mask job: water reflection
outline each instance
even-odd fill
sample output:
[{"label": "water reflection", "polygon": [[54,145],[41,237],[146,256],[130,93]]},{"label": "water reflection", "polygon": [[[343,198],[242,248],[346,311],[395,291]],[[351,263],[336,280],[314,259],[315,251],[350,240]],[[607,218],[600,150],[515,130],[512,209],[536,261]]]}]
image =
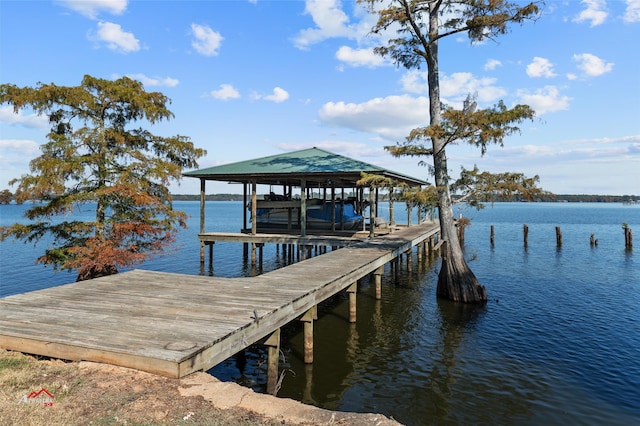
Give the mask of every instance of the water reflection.
[{"label": "water reflection", "polygon": [[[478,254],[474,267],[480,279],[491,283],[491,300],[484,306],[465,305],[439,300],[435,297],[439,258],[403,257],[397,265],[386,265],[382,280],[382,300],[375,300],[375,282],[365,279],[359,284],[357,322],[350,325],[348,296],[340,293],[319,306],[319,318],[314,325],[314,365],[305,365],[303,361],[303,326],[297,323],[290,324],[282,330],[283,369],[285,377],[279,396],[292,398],[324,408],[346,411],[381,412],[406,424],[561,424],[586,419],[585,425],[595,420],[610,424],[622,424],[633,417],[604,405],[615,397],[593,391],[592,386],[602,388],[602,381],[584,377],[591,370],[580,365],[588,357],[585,346],[597,342],[591,334],[602,335],[597,317],[592,316],[593,326],[586,328],[584,322],[576,322],[574,305],[588,303],[582,299],[594,294],[592,286],[579,283],[585,287],[578,295],[566,262],[575,256],[568,245],[561,251],[535,244],[526,248],[497,246]],[[262,366],[267,355],[254,348],[248,352],[244,375],[240,380],[237,367],[228,364],[227,369],[236,371],[225,376],[225,366],[217,366],[213,374],[224,380],[236,380],[261,392],[266,378]],[[627,400],[637,393],[631,386],[617,383],[612,375],[608,385],[627,393]],[[631,282],[637,281],[633,257],[625,258],[625,273]],[[553,281],[542,284],[540,264],[553,270]],[[617,368],[598,367],[606,372],[620,372],[622,358],[610,360]],[[283,254],[275,250],[275,264],[286,264]],[[603,254],[588,249],[589,253],[596,263]],[[640,293],[627,291],[627,304]],[[482,270],[488,264],[495,266],[490,270]],[[264,266],[265,271],[273,269],[271,264]],[[613,325],[605,336],[612,336]]]}]

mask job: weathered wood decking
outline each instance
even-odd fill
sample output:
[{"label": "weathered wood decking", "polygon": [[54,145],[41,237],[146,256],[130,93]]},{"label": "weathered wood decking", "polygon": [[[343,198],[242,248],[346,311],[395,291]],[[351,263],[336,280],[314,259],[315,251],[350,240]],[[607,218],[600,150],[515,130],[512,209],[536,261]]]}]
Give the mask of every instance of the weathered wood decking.
[{"label": "weathered wood decking", "polygon": [[88,360],[130,367],[171,377],[181,377],[195,371],[208,369],[273,332],[278,328],[300,317],[315,306],[438,232],[438,226],[432,223],[414,226],[368,241],[362,242],[252,278],[222,278],[135,270],[107,277],[7,297],[0,299],[0,348],[72,360]]}]

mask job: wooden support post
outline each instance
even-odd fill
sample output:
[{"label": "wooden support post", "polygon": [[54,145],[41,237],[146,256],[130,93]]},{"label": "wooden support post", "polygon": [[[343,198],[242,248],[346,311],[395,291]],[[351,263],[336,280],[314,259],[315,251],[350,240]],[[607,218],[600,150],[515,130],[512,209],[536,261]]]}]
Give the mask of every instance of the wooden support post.
[{"label": "wooden support post", "polygon": [[209,242],[209,265],[211,269],[213,266],[213,247],[215,242],[211,242],[210,244]]},{"label": "wooden support post", "polygon": [[255,266],[256,264],[256,250],[257,244],[254,242],[252,242],[251,245],[251,266]]},{"label": "wooden support post", "polygon": [[394,279],[394,285],[398,285],[400,281],[400,260],[399,256],[393,260],[393,264],[394,268],[393,267]]},{"label": "wooden support post", "polygon": [[[200,180],[200,232],[201,234],[205,232],[205,191],[206,181],[203,177]],[[205,245],[203,241],[201,241],[200,246],[200,262],[203,266],[205,262]]]},{"label": "wooden support post", "polygon": [[525,248],[528,247],[528,237],[529,229],[527,224],[526,223],[523,227],[524,245]]},{"label": "wooden support post", "polygon": [[315,306],[310,309],[301,317],[300,321],[304,322],[304,361],[307,365],[313,363],[313,324],[314,320],[317,320],[317,306]]},{"label": "wooden support post", "polygon": [[251,184],[252,189],[251,198],[251,218],[252,220],[251,235],[256,235],[257,231],[257,185],[256,181],[252,181]]},{"label": "wooden support post", "polygon": [[258,251],[258,255],[259,265],[262,266],[263,262],[263,251],[264,243],[257,243]]},{"label": "wooden support post", "polygon": [[375,208],[374,204],[372,188],[369,188],[369,239],[373,239],[375,236],[375,223],[374,208]]},{"label": "wooden support post", "polygon": [[356,323],[357,314],[356,316],[357,309],[357,305],[356,301],[357,299],[356,295],[357,289],[357,282],[355,282],[346,290],[349,295],[349,323]]},{"label": "wooden support post", "polygon": [[381,298],[381,277],[384,271],[384,267],[380,267],[374,271],[375,285],[375,296],[376,300],[380,300]]},{"label": "wooden support post", "polygon": [[494,229],[494,225],[491,225],[490,230],[490,242],[491,246],[494,246],[494,236],[495,238]]},{"label": "wooden support post", "polygon": [[405,254],[407,261],[407,270],[408,272],[412,272],[412,250],[410,247],[405,253]]},{"label": "wooden support post", "polygon": [[562,235],[561,228],[558,226],[555,227],[556,235],[556,244],[559,249],[562,245]]},{"label": "wooden support post", "polygon": [[268,356],[267,379],[267,393],[274,395],[277,393],[278,377],[278,369],[280,345],[280,328],[278,328],[268,337],[264,344],[268,347]]},{"label": "wooden support post", "polygon": [[307,214],[306,209],[306,179],[302,178],[300,181],[301,191],[301,205],[299,210],[301,217],[300,223],[301,231],[301,236],[306,236],[307,219],[306,214]]}]

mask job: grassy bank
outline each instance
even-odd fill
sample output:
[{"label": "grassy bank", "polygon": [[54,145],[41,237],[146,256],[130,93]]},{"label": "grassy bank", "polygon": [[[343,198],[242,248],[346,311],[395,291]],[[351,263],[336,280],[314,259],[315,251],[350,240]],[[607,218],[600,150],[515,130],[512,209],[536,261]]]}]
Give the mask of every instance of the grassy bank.
[{"label": "grassy bank", "polygon": [[[167,424],[176,425],[274,425],[282,422],[264,418],[250,411],[237,409],[223,410],[217,408],[201,397],[179,395],[178,388],[182,386],[181,380],[166,378],[134,370],[92,363],[65,362],[60,360],[41,359],[0,349],[0,425],[110,425],[114,424],[145,425]],[[27,398],[33,392],[40,392],[43,388],[54,397],[52,401],[44,391],[36,397]]]}]

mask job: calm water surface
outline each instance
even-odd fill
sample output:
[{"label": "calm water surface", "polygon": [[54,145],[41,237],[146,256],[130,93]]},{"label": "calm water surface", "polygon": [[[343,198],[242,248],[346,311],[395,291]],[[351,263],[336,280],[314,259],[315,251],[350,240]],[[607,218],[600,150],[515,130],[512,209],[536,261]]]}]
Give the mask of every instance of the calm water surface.
[{"label": "calm water surface", "polygon": [[[439,259],[412,260],[410,273],[405,258],[399,283],[393,282],[389,269],[383,277],[383,299],[376,302],[372,284],[361,283],[358,296],[358,323],[348,324],[348,299],[340,294],[319,306],[319,319],[315,324],[315,364],[306,367],[302,362],[302,325],[292,324],[284,329],[281,361],[285,376],[279,395],[330,409],[383,413],[409,425],[432,424],[640,424],[640,237],[636,237],[635,251],[625,251],[621,223],[626,222],[638,235],[640,228],[640,207],[619,204],[505,203],[480,211],[460,210],[473,221],[467,230],[465,251],[469,264],[488,291],[490,302],[480,309],[436,300],[435,296]],[[57,273],[32,263],[43,247],[8,242],[0,243],[0,297],[74,281],[75,274]],[[200,273],[197,237],[199,203],[183,202],[175,206],[191,214],[190,229],[181,233],[175,252],[141,265],[146,269],[194,274]],[[265,353],[256,345],[243,358],[233,358],[212,369],[215,376],[262,390],[265,383]],[[242,262],[241,245],[217,243],[213,275],[231,277],[257,273]],[[241,203],[219,202],[207,206],[207,231],[237,231],[241,226]],[[284,266],[282,254],[267,245],[262,272]],[[25,206],[0,206],[0,225],[17,221]],[[555,226],[562,227],[563,248],[555,247]],[[523,247],[522,224],[529,225],[529,247]],[[490,225],[495,225],[495,246],[489,244]],[[598,239],[598,247],[588,245],[591,233]]]}]

